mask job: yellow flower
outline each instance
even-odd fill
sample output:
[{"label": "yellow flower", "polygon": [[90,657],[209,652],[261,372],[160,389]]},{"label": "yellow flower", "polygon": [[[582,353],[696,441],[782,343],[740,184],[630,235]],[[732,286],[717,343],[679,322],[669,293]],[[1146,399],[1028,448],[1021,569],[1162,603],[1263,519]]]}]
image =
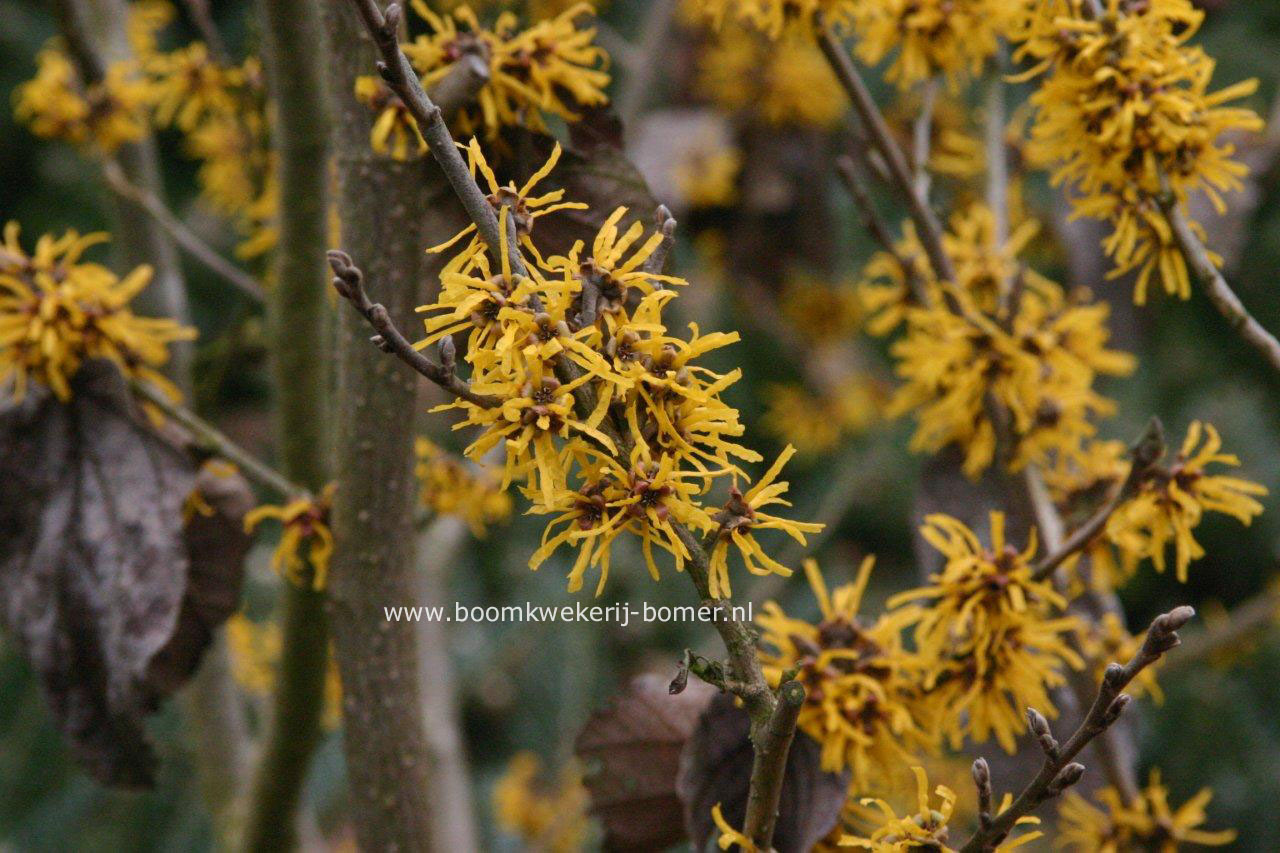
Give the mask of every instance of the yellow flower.
[{"label": "yellow flower", "polygon": [[941,73],[953,78],[964,74],[975,76],[981,73],[984,65],[998,50],[1001,36],[1011,27],[1018,4],[1000,0],[864,0],[853,5],[851,29],[858,37],[857,54],[869,65],[877,65],[896,50],[896,56],[885,75],[885,79],[905,90]]},{"label": "yellow flower", "polygon": [[670,166],[671,179],[688,206],[694,208],[711,208],[731,205],[737,199],[737,180],[743,161],[741,152],[718,133],[699,133],[677,152],[677,159]]},{"label": "yellow flower", "polygon": [[112,153],[122,144],[140,139],[146,132],[146,111],[149,95],[149,85],[142,79],[135,62],[117,62],[108,67],[102,79],[86,85],[69,59],[60,49],[46,46],[37,54],[37,76],[15,89],[15,116],[28,124],[36,135],[79,144],[91,144],[102,152]]},{"label": "yellow flower", "polygon": [[1224,513],[1247,525],[1264,509],[1255,497],[1267,495],[1267,489],[1260,484],[1240,478],[1206,472],[1209,465],[1239,466],[1238,456],[1221,452],[1221,438],[1213,426],[1196,421],[1191,424],[1181,449],[1170,468],[1160,470],[1145,482],[1137,495],[1120,506],[1108,519],[1105,536],[1122,551],[1139,559],[1151,558],[1157,571],[1164,572],[1168,544],[1174,545],[1176,576],[1185,583],[1190,562],[1205,554],[1192,532],[1207,511]]},{"label": "yellow flower", "polygon": [[334,546],[334,540],[329,525],[329,516],[336,485],[331,483],[317,497],[299,497],[283,505],[261,505],[245,515],[244,524],[246,532],[251,532],[264,520],[269,518],[281,521],[283,531],[271,560],[271,567],[294,584],[320,590],[326,586],[328,569]]},{"label": "yellow flower", "polygon": [[[531,195],[534,188],[553,171],[562,154],[561,146],[557,141],[546,162],[539,167],[518,190],[513,181],[501,186],[485,158],[478,142],[473,136],[466,148],[469,167],[472,177],[482,176],[489,190],[487,199],[496,212],[506,207],[513,219],[517,235],[523,248],[532,252],[538,258],[537,248],[531,237],[537,218],[562,210],[585,210],[588,206],[581,202],[563,202],[564,190],[560,189],[538,195]],[[452,246],[465,236],[475,232],[476,226],[473,222],[448,241],[428,249],[428,253],[438,253]],[[470,246],[479,246],[478,237],[473,237]]]},{"label": "yellow flower", "polygon": [[476,97],[476,106],[462,110],[456,121],[464,136],[482,132],[488,138],[494,138],[503,126],[517,125],[546,132],[545,113],[576,122],[579,107],[597,107],[608,103],[605,89],[610,81],[607,53],[594,44],[595,29],[578,27],[577,19],[592,14],[591,4],[578,2],[553,18],[538,21],[526,30],[518,31],[516,17],[508,11],[500,13],[491,28],[484,28],[471,8],[463,4],[448,14],[438,15],[421,0],[416,0],[410,5],[426,21],[431,32],[405,45],[404,50],[427,88],[448,74],[454,63],[466,55],[479,56],[489,64],[489,78]]},{"label": "yellow flower", "polygon": [[788,481],[775,482],[782,468],[795,452],[793,445],[788,445],[761,479],[744,494],[734,485],[731,489],[730,499],[715,519],[719,524],[719,535],[710,555],[709,576],[710,591],[713,598],[730,597],[728,558],[730,545],[737,549],[747,570],[754,575],[777,574],[786,577],[791,576],[791,570],[770,557],[755,540],[754,533],[759,530],[772,529],[784,532],[801,545],[807,544],[806,533],[820,532],[825,525],[791,520],[760,511],[763,507],[774,505],[791,506],[790,502],[782,498],[789,488]]},{"label": "yellow flower", "polygon": [[758,849],[752,840],[731,826],[723,815],[721,803],[716,803],[713,807],[711,813],[713,821],[720,833],[717,839],[717,846],[722,850],[727,850],[735,844],[742,853],[757,853]]},{"label": "yellow flower", "polygon": [[695,91],[721,108],[770,125],[833,128],[846,113],[847,104],[838,82],[818,47],[804,32],[789,28],[777,41],[769,41],[756,32],[737,26],[727,26],[719,33],[716,40],[699,56]]},{"label": "yellow flower", "polygon": [[59,238],[43,234],[29,256],[19,244],[19,224],[10,221],[4,229],[4,241],[0,248],[0,389],[7,389],[15,400],[21,401],[31,381],[48,387],[61,401],[71,399],[70,380],[85,361],[96,358],[109,359],[127,376],[152,382],[177,400],[182,395],[157,369],[169,360],[168,344],[195,338],[195,330],[169,319],[138,317],[129,310],[128,302],[148,285],[153,271],[148,265],[138,267],[122,279],[103,266],[80,260],[86,249],[109,239],[102,232],[82,236],[71,230]]},{"label": "yellow flower", "polygon": [[[845,835],[839,841],[840,847],[852,847],[879,853],[908,853],[913,850],[933,850],[942,853],[954,853],[954,848],[949,846],[950,832],[949,822],[955,809],[956,795],[950,788],[940,785],[934,791],[939,800],[937,808],[931,807],[927,775],[923,767],[913,765],[911,769],[916,778],[917,810],[913,813],[899,817],[890,804],[879,798],[862,799],[863,804],[875,807],[880,813],[877,828],[867,837]],[[993,849],[996,853],[1013,850],[1042,836],[1041,832],[1033,831],[996,845]],[[1015,822],[1014,826],[1037,825],[1040,819],[1033,817],[1022,817]]]},{"label": "yellow flower", "polygon": [[873,620],[863,620],[858,613],[875,559],[867,556],[860,567],[856,581],[829,592],[814,560],[806,560],[803,566],[821,611],[821,620],[814,624],[786,615],[776,602],[767,602],[758,618],[765,650],[761,654],[762,667],[770,683],[778,684],[786,674],[806,687],[806,699],[798,719],[798,727],[820,743],[822,769],[833,772],[851,771],[853,788],[863,792],[891,777],[893,770],[921,749],[934,749],[936,740],[921,717],[921,661],[902,647],[902,619],[897,615],[883,615]]},{"label": "yellow flower", "polygon": [[1015,750],[1015,737],[1026,729],[1024,710],[1031,706],[1051,716],[1057,715],[1047,691],[1064,683],[1064,666],[1080,669],[1085,664],[1066,642],[1065,636],[1079,627],[1075,617],[1057,616],[1067,604],[1048,582],[1032,580],[1030,562],[1036,550],[1035,535],[1021,553],[1005,541],[1003,513],[990,513],[991,548],[984,547],[976,535],[959,520],[940,514],[927,516],[920,535],[946,558],[943,570],[930,576],[930,585],[895,595],[888,603],[893,610],[906,605],[902,618],[912,624],[917,653],[932,666],[924,686],[938,714],[940,728],[955,749],[960,747],[966,733],[977,743],[993,735],[1010,754]]},{"label": "yellow flower", "polygon": [[555,780],[541,780],[542,763],[535,753],[521,750],[511,758],[504,773],[494,786],[492,798],[495,818],[500,828],[534,849],[566,853],[583,849],[589,828],[587,818],[588,794],[581,781],[581,771],[575,763],[566,764]]},{"label": "yellow flower", "polygon": [[402,102],[391,90],[381,78],[373,76],[356,77],[354,93],[357,100],[362,103],[376,116],[370,132],[370,144],[373,152],[389,156],[396,161],[405,161],[425,155],[429,149],[418,129],[416,122]]},{"label": "yellow flower", "polygon": [[790,440],[802,455],[820,454],[835,448],[846,435],[860,434],[877,421],[884,403],[883,394],[871,381],[856,377],[842,382],[830,393],[814,394],[796,384],[769,384],[764,389],[766,409],[761,418],[762,426],[773,435]]},{"label": "yellow flower", "polygon": [[861,327],[865,314],[865,306],[857,285],[851,282],[825,282],[808,275],[792,275],[785,281],[779,301],[782,314],[807,340],[817,342],[838,342],[853,336]]},{"label": "yellow flower", "polygon": [[158,53],[148,58],[144,67],[150,79],[150,96],[153,103],[153,119],[159,127],[175,126],[184,131],[190,131],[209,114],[226,115],[234,112],[237,106],[234,90],[244,85],[243,71],[237,68],[225,68],[214,61],[203,42],[196,42],[169,53]]},{"label": "yellow flower", "polygon": [[1166,180],[1184,213],[1191,192],[1204,192],[1220,212],[1226,208],[1220,193],[1240,188],[1247,167],[1233,159],[1235,147],[1226,137],[1232,132],[1260,130],[1263,122],[1252,110],[1224,105],[1253,93],[1257,84],[1251,79],[1212,93],[1208,90],[1215,62],[1200,49],[1188,44],[1204,16],[1186,0],[1166,0],[1137,4],[1107,0],[1102,16],[1087,18],[1076,0],[1050,0],[1025,6],[1014,37],[1022,43],[1014,56],[1034,63],[1020,78],[1046,74],[1030,101],[1036,110],[1030,155],[1034,161],[1053,164],[1052,182],[1069,186],[1075,214],[1110,221],[1114,229],[1103,245],[1116,264],[1112,278],[1137,270],[1134,299],[1143,304],[1152,277],[1158,278],[1167,292],[1187,299],[1190,289],[1186,264],[1156,203]]},{"label": "yellow flower", "polygon": [[1136,802],[1125,803],[1114,788],[1105,788],[1094,795],[1101,807],[1096,806],[1074,791],[1068,791],[1059,808],[1059,835],[1055,846],[1090,853],[1117,853],[1137,849],[1176,853],[1180,845],[1226,846],[1238,837],[1234,830],[1209,831],[1198,829],[1207,819],[1205,808],[1212,796],[1212,791],[1206,787],[1174,811],[1168,803],[1168,790],[1162,785],[1159,769],[1152,769],[1148,786],[1141,791]]},{"label": "yellow flower", "polygon": [[447,453],[428,439],[420,437],[415,440],[416,465],[414,469],[420,484],[420,494],[423,505],[439,515],[455,515],[466,521],[473,535],[479,538],[487,535],[488,526],[508,521],[512,511],[512,500],[508,493],[500,487],[499,478],[484,465],[473,470],[463,461]]}]

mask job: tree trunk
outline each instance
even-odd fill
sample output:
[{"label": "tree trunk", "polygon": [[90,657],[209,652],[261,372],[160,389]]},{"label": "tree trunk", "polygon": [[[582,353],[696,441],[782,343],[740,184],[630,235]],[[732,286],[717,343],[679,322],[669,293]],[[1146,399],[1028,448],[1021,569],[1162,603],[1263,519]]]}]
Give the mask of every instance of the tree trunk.
[{"label": "tree trunk", "polygon": [[[274,119],[272,130],[280,190],[279,243],[276,253],[276,278],[268,299],[276,405],[276,434],[282,472],[293,481],[317,492],[328,481],[327,393],[331,355],[327,273],[324,258],[327,241],[328,196],[327,107],[324,73],[326,58],[319,6],[312,0],[260,0],[265,38],[265,65]],[[296,846],[298,806],[313,752],[320,739],[329,642],[322,592],[284,582],[282,593],[283,627],[282,656],[271,719],[255,781],[244,847],[251,850],[280,850]]]}]

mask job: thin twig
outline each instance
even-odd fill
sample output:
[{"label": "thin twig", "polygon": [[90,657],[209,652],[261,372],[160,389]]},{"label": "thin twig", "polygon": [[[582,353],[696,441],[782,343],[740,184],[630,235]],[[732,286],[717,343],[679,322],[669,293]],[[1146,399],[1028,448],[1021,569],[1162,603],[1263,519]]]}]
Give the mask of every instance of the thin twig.
[{"label": "thin twig", "polygon": [[224,258],[181,221],[156,195],[130,182],[117,162],[107,158],[102,163],[102,173],[109,187],[118,195],[136,204],[150,216],[167,232],[177,245],[221,278],[258,303],[264,302],[264,293],[258,281],[251,275]]},{"label": "thin twig", "polygon": [[889,169],[890,177],[905,201],[921,242],[939,281],[953,282],[955,277],[953,264],[945,252],[942,241],[943,229],[939,218],[917,190],[909,164],[852,60],[831,28],[820,13],[815,15],[819,45],[840,82],[848,94],[864,128]]},{"label": "thin twig", "polygon": [[849,192],[859,212],[863,224],[876,243],[895,260],[902,272],[913,298],[920,304],[928,304],[928,294],[915,268],[914,260],[904,257],[900,254],[888,228],[879,214],[851,156],[842,155],[836,159],[837,174]]},{"label": "thin twig", "polygon": [[[642,266],[643,272],[651,274],[661,274],[665,268],[668,257],[674,243],[674,235],[677,224],[670,211],[665,205],[659,205],[655,211],[655,223],[659,232],[662,236],[662,240]],[[655,282],[655,286],[662,287],[661,282]]]},{"label": "thin twig", "polygon": [[1280,342],[1252,316],[1211,259],[1207,248],[1194,231],[1167,184],[1156,200],[1171,228],[1175,241],[1210,300],[1238,334],[1261,354],[1275,371],[1280,371]]},{"label": "thin twig", "polygon": [[744,827],[744,833],[755,845],[756,849],[764,851],[771,850],[788,755],[795,733],[798,716],[806,697],[806,690],[798,681],[788,681],[780,686],[773,713],[756,746],[751,774]]},{"label": "thin twig", "polygon": [[[1006,810],[988,819],[982,819],[978,830],[961,849],[961,853],[980,853],[991,850],[1008,836],[1018,820],[1045,801],[1057,796],[1079,780],[1085,767],[1072,761],[1092,740],[1107,730],[1117,721],[1130,700],[1130,696],[1121,692],[1140,672],[1179,644],[1178,630],[1194,616],[1194,608],[1183,606],[1157,617],[1152,623],[1142,646],[1127,664],[1112,663],[1107,667],[1096,697],[1085,718],[1067,741],[1061,745],[1053,738],[1046,721],[1038,712],[1028,708],[1029,722],[1046,756],[1041,769]],[[983,773],[985,762],[979,759],[974,768],[975,781],[989,777],[989,772]]]},{"label": "thin twig", "polygon": [[210,54],[219,65],[226,66],[229,62],[229,55],[221,36],[212,18],[208,0],[183,0],[182,4],[197,31],[208,47]]},{"label": "thin twig", "polygon": [[931,180],[928,164],[933,127],[933,119],[940,82],[940,77],[934,76],[925,81],[921,94],[921,108],[912,126],[912,158],[915,171],[914,178],[914,186],[917,193],[923,198],[927,199],[929,195]]},{"label": "thin twig", "polygon": [[1045,555],[1033,566],[1032,575],[1035,580],[1043,580],[1051,576],[1058,567],[1073,555],[1087,547],[1102,530],[1113,512],[1125,501],[1132,497],[1148,478],[1152,469],[1164,456],[1166,450],[1161,421],[1153,416],[1142,434],[1130,449],[1130,465],[1124,479],[1107,500],[1081,525],[1056,547],[1048,548]]},{"label": "thin twig", "polygon": [[135,393],[186,430],[198,448],[234,464],[246,477],[286,498],[306,497],[310,492],[295,484],[242,448],[216,428],[191,411],[170,399],[166,394],[151,384],[142,380],[130,379],[130,386]]},{"label": "thin twig", "polygon": [[363,274],[347,253],[331,249],[327,254],[330,265],[334,273],[333,285],[340,295],[349,302],[369,323],[377,333],[372,340],[379,349],[395,355],[420,374],[454,395],[484,408],[495,408],[502,402],[494,397],[473,392],[470,385],[456,374],[452,340],[447,337],[441,342],[440,349],[443,363],[434,362],[416,349],[396,327],[385,307],[370,300],[363,284]]}]

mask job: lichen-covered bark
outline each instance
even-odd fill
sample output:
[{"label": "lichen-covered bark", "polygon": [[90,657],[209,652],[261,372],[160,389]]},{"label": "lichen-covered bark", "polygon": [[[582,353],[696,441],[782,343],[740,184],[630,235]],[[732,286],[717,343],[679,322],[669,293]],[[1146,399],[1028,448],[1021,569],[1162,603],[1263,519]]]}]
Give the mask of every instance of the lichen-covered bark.
[{"label": "lichen-covered bark", "polygon": [[[372,347],[364,320],[353,311],[342,311],[339,331],[336,459],[338,486],[332,522],[337,546],[330,576],[328,611],[343,688],[344,739],[357,841],[363,850],[415,850],[436,848],[432,833],[431,754],[423,731],[415,625],[386,621],[382,607],[415,603],[417,596],[414,557],[413,515],[416,498],[412,448],[418,394],[416,377],[402,363]],[[424,287],[436,278],[441,260],[423,252],[443,227],[461,227],[454,202],[433,163],[394,163],[369,151],[370,116],[352,97],[355,77],[374,72],[373,48],[347,0],[326,0],[326,22],[332,53],[329,79],[334,119],[331,139],[337,164],[341,247],[363,268],[371,298],[384,304],[399,327],[410,330],[419,322],[412,310],[422,301]]]},{"label": "lichen-covered bark", "polygon": [[[315,491],[328,481],[328,378],[332,351],[324,251],[327,247],[328,131],[324,68],[326,56],[319,6],[312,0],[260,0],[265,40],[264,57],[274,121],[272,126],[280,189],[279,242],[276,253],[276,275],[268,300],[276,406],[276,436],[281,469],[289,479]],[[295,845],[298,805],[312,755],[320,739],[329,642],[322,592],[285,584],[282,593],[283,623],[282,658],[269,726],[254,783],[244,847],[251,850],[283,850]]]}]

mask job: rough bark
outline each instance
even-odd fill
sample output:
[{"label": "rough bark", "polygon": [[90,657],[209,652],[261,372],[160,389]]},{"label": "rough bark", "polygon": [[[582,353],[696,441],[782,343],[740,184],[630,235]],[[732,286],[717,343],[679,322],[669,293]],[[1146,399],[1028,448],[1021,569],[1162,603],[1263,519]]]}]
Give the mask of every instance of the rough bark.
[{"label": "rough bark", "polygon": [[[328,609],[343,690],[344,738],[350,784],[353,824],[362,850],[420,850],[433,848],[432,753],[425,735],[418,683],[417,626],[385,620],[383,606],[413,605],[417,598],[412,521],[416,497],[412,450],[414,414],[418,399],[416,375],[369,344],[366,322],[354,312],[343,311],[338,335],[337,470],[339,484],[332,518],[337,549],[331,569]],[[383,304],[400,328],[414,328],[424,285],[436,278],[442,260],[423,251],[457,208],[435,165],[423,162],[395,163],[369,150],[370,115],[353,98],[354,78],[374,72],[374,51],[348,0],[327,0],[325,18],[332,51],[329,80],[335,114],[331,138],[337,163],[341,239],[339,245],[363,268],[371,298]]]}]

